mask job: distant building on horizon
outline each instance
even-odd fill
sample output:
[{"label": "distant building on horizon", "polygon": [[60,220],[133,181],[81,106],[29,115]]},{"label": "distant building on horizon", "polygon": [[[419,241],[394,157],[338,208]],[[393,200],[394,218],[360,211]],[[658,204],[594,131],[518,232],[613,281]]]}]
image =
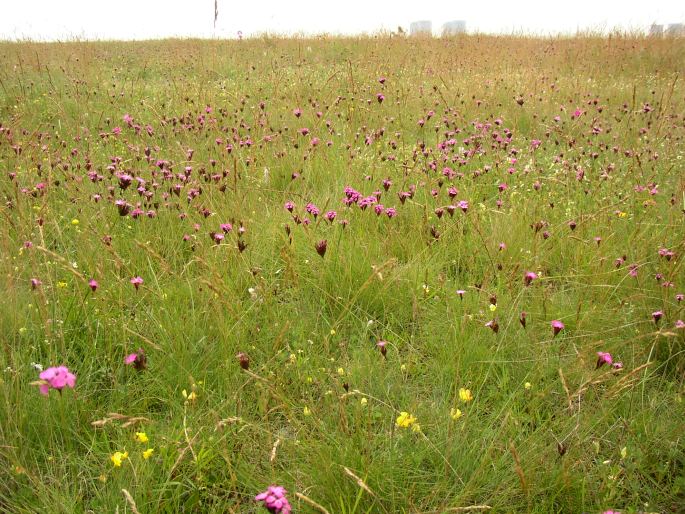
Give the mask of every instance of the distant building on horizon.
[{"label": "distant building on horizon", "polygon": [[673,23],[669,24],[665,32],[665,36],[676,37],[680,37],[685,36],[685,24],[681,23]]},{"label": "distant building on horizon", "polygon": [[410,23],[410,35],[414,36],[421,35],[432,35],[432,22],[427,20],[421,20],[423,21],[418,21]]},{"label": "distant building on horizon", "polygon": [[466,20],[454,20],[444,23],[442,26],[442,36],[453,36],[459,34],[464,34],[466,31]]},{"label": "distant building on horizon", "polygon": [[653,23],[650,27],[649,32],[649,36],[654,37],[660,37],[663,35],[664,27],[662,24],[657,24]]}]

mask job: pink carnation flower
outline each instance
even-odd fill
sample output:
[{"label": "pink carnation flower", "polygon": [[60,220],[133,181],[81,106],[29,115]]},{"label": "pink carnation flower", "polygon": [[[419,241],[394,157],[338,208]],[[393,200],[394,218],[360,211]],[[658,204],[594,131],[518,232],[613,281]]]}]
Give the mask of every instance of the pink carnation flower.
[{"label": "pink carnation flower", "polygon": [[285,495],[287,491],[281,486],[269,486],[267,490],[254,497],[256,501],[260,501],[264,503],[264,507],[272,514],[291,514],[291,507]]},{"label": "pink carnation flower", "polygon": [[64,366],[60,366],[58,367],[51,367],[40,373],[39,377],[42,381],[39,385],[40,393],[47,396],[51,388],[58,390],[61,394],[61,390],[66,386],[73,388],[75,387],[76,376],[69,372],[68,368]]}]

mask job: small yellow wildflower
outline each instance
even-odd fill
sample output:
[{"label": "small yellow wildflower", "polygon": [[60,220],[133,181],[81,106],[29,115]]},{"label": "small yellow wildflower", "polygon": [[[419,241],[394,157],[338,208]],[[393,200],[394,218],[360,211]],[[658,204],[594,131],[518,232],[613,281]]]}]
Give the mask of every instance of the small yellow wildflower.
[{"label": "small yellow wildflower", "polygon": [[73,220],[72,218],[71,224],[74,226],[80,225],[78,224],[80,223],[78,219],[74,218]]},{"label": "small yellow wildflower", "polygon": [[152,448],[148,448],[147,450],[143,451],[143,457],[145,460],[149,459],[152,455],[154,451],[154,449]]},{"label": "small yellow wildflower", "polygon": [[110,459],[115,467],[121,467],[122,463],[122,461],[128,458],[128,452],[122,452],[118,451],[111,455]]},{"label": "small yellow wildflower", "polygon": [[491,304],[489,305],[489,309],[491,312],[495,312],[497,309],[497,305],[495,304]]},{"label": "small yellow wildflower", "polygon": [[344,368],[340,367],[337,370],[338,375],[342,376],[346,375],[345,374]]},{"label": "small yellow wildflower", "polygon": [[458,420],[462,415],[462,411],[458,408],[452,408],[450,411],[450,416],[452,419],[453,420]]},{"label": "small yellow wildflower", "polygon": [[403,428],[408,428],[416,422],[416,418],[407,412],[402,411],[396,420],[396,426]]},{"label": "small yellow wildflower", "polygon": [[367,398],[361,398],[360,403],[362,406],[366,406],[368,402]]},{"label": "small yellow wildflower", "polygon": [[61,288],[66,288],[68,284],[67,282],[62,281],[58,281],[57,284],[58,287]]},{"label": "small yellow wildflower", "polygon": [[305,416],[309,416],[311,415],[311,411],[306,405],[303,410],[304,417]]},{"label": "small yellow wildflower", "polygon": [[336,330],[335,329],[331,329],[330,331],[330,335],[334,335],[336,334]]},{"label": "small yellow wildflower", "polygon": [[530,382],[526,382],[524,385],[524,387],[526,390],[530,390],[532,388],[532,384]]},{"label": "small yellow wildflower", "polygon": [[471,392],[469,389],[461,388],[459,390],[459,398],[464,402],[469,402],[473,400],[473,397]]},{"label": "small yellow wildflower", "polygon": [[183,389],[182,392],[182,396],[188,401],[194,401],[197,399],[197,395],[195,391],[191,391],[189,395],[186,390],[187,389]]},{"label": "small yellow wildflower", "polygon": [[135,435],[135,440],[141,443],[145,443],[149,441],[149,439],[145,432],[136,432]]}]

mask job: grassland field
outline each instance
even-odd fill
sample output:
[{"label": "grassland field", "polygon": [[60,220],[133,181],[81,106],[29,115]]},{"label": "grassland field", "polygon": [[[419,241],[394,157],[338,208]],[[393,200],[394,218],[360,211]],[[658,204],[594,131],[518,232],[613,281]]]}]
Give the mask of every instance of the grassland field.
[{"label": "grassland field", "polygon": [[[604,513],[685,513],[685,83],[685,40],[614,34],[609,37],[541,38],[478,35],[449,38],[334,37],[126,42],[0,43],[0,513],[256,513],[260,512],[421,514],[459,512]],[[275,506],[255,497],[270,486],[283,486],[286,501]]]}]

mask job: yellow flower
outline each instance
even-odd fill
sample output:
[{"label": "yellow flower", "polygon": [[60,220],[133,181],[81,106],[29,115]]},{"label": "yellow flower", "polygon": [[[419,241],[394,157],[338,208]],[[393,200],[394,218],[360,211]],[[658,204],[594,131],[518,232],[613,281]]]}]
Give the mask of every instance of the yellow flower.
[{"label": "yellow flower", "polygon": [[360,403],[362,406],[366,406],[368,402],[367,398],[361,398]]},{"label": "yellow flower", "polygon": [[344,368],[340,367],[337,370],[338,375],[342,376],[346,375],[345,374]]},{"label": "yellow flower", "polygon": [[303,410],[304,417],[305,416],[309,416],[311,415],[311,411],[306,405]]},{"label": "yellow flower", "polygon": [[62,281],[58,281],[57,284],[58,287],[61,288],[66,288],[68,284],[67,282]]},{"label": "yellow flower", "polygon": [[145,443],[149,441],[149,439],[145,432],[136,432],[135,435],[135,440],[141,443]]},{"label": "yellow flower", "polygon": [[460,409],[456,408],[452,408],[450,411],[450,417],[454,420],[456,421],[458,419],[462,416],[462,412]]},{"label": "yellow flower", "polygon": [[532,384],[530,382],[526,382],[524,385],[524,387],[527,391],[528,390],[532,388]]},{"label": "yellow flower", "polygon": [[196,400],[197,396],[196,392],[192,390],[190,394],[186,393],[188,392],[184,389],[182,391],[182,396],[188,401],[192,401]]},{"label": "yellow flower", "polygon": [[79,225],[79,220],[75,218],[76,219],[72,219],[71,223],[74,227],[75,226]]},{"label": "yellow flower", "polygon": [[416,422],[416,418],[407,412],[402,411],[396,420],[396,426],[403,428],[407,428],[411,426]]},{"label": "yellow flower", "polygon": [[491,312],[495,312],[497,309],[497,305],[495,304],[491,304],[489,305],[489,309]]},{"label": "yellow flower", "polygon": [[128,452],[122,452],[118,451],[111,455],[110,459],[115,467],[121,467],[122,463],[122,461],[128,458]]},{"label": "yellow flower", "polygon": [[459,390],[459,398],[464,402],[469,402],[473,400],[473,397],[471,392],[469,389],[461,388]]},{"label": "yellow flower", "polygon": [[148,459],[151,457],[154,451],[154,449],[152,448],[148,448],[147,450],[143,451],[143,458],[147,460]]}]

